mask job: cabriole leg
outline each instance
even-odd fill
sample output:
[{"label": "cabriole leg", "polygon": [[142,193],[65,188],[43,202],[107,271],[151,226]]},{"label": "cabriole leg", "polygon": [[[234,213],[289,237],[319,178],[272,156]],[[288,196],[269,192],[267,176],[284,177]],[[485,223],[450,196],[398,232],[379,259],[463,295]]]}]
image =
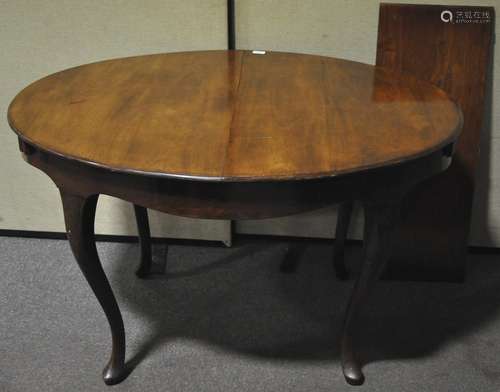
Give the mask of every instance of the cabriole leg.
[{"label": "cabriole leg", "polygon": [[148,214],[147,209],[141,206],[134,204],[134,209],[138,232],[141,252],[141,258],[139,267],[135,274],[140,278],[144,278],[151,274],[152,264],[152,254],[150,229],[149,225]]},{"label": "cabriole leg", "polygon": [[349,201],[340,204],[338,211],[338,215],[334,245],[333,258],[333,263],[337,278],[345,281],[348,277],[348,271],[345,264],[344,252],[346,239],[353,208],[353,201]]},{"label": "cabriole leg", "polygon": [[369,202],[364,204],[365,218],[364,241],[364,259],[360,274],[355,284],[348,307],[344,323],[341,344],[342,368],[346,381],[352,385],[361,385],[365,380],[359,363],[354,353],[353,344],[353,331],[356,319],[371,290],[378,279],[390,255],[392,248],[394,226],[399,213],[399,202]]},{"label": "cabriole leg", "polygon": [[61,196],[63,205],[67,236],[74,255],[81,270],[99,302],[108,320],[111,329],[112,339],[112,351],[110,360],[103,370],[104,382],[109,385],[116,384],[127,378],[128,372],[125,366],[125,334],[122,317],[111,288],[103,270],[97,252],[94,236],[94,219],[98,195],[86,197],[71,194],[61,189]]}]

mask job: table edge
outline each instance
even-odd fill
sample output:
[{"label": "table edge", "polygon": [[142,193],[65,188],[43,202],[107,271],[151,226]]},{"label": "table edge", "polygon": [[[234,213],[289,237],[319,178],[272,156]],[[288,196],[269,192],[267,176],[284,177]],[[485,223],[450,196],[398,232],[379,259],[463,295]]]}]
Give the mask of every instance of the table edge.
[{"label": "table edge", "polygon": [[[116,166],[112,166],[66,154],[42,146],[33,141],[16,128],[11,117],[11,107],[23,90],[45,78],[61,72],[91,64],[129,58],[175,53],[228,51],[226,50],[203,50],[201,51],[186,51],[148,54],[107,59],[71,67],[51,74],[34,81],[17,93],[10,103],[7,110],[7,119],[9,126],[19,139],[31,146],[47,153],[84,164],[117,173],[123,173],[151,177],[192,181],[215,182],[258,182],[315,180],[331,178],[361,172],[380,169],[386,167],[399,165],[431,154],[456,142],[462,130],[464,121],[462,111],[456,101],[450,97],[448,93],[436,85],[428,81],[422,80],[443,92],[448,99],[453,105],[457,115],[457,121],[448,138],[444,139],[439,143],[424,151],[403,157],[389,160],[374,164],[333,172],[329,171],[310,174],[301,174],[273,176],[209,176],[180,173],[169,173],[153,171],[147,171]],[[341,58],[304,53],[272,51],[276,53],[295,54],[323,57],[367,65],[371,64]],[[400,74],[416,78],[414,75],[401,71]],[[233,50],[247,53],[250,50]],[[371,65],[375,68],[385,68],[375,65]]]}]

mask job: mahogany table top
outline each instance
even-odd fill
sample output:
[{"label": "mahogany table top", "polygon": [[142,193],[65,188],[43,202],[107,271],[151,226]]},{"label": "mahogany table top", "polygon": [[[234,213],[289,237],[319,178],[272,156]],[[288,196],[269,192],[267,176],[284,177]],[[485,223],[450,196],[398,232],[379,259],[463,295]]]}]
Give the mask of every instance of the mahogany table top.
[{"label": "mahogany table top", "polygon": [[113,170],[197,180],[232,181],[253,181],[320,178],[396,164],[429,154],[455,140],[461,128],[462,118],[460,110],[441,89],[413,77],[365,64],[321,56],[275,52],[255,54],[250,51],[204,51],[150,55],[110,60],[76,67],[50,75],[32,84],[19,93],[9,107],[8,116],[11,127],[25,141],[46,151]]}]

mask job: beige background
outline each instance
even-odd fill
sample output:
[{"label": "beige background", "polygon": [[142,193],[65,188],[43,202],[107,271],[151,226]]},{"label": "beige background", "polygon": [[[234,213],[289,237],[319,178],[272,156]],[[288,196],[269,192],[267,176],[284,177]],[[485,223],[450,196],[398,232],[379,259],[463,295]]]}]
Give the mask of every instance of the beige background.
[{"label": "beige background", "polygon": [[[226,0],[204,0],[84,1],[0,1],[0,82],[0,115],[5,119],[7,106],[11,99],[23,86],[45,75],[71,66],[107,58],[146,53],[186,50],[226,48]],[[378,1],[364,0],[237,0],[237,47],[244,49],[263,49],[313,53],[374,63],[378,17]],[[56,188],[45,175],[31,168],[20,159],[16,139],[4,119],[0,124],[0,229],[56,231],[63,231],[63,222]],[[475,200],[473,229],[471,243],[479,245],[500,246],[500,152],[500,113],[498,109],[489,114],[483,142],[478,191]],[[238,232],[295,235],[319,237],[333,237],[335,208],[289,218],[259,221],[237,222],[236,228]],[[229,221],[195,221],[154,213],[152,217],[153,234],[159,236],[230,240]],[[130,205],[110,198],[101,198],[97,218],[97,232],[111,234],[135,234]],[[479,1],[438,1],[442,4],[493,5],[500,14],[500,0]],[[500,100],[500,84],[493,79],[493,108],[497,107]],[[358,212],[351,235],[359,238],[362,220]],[[494,76],[500,75],[499,55],[495,55]],[[415,0],[410,3],[433,3]]]},{"label": "beige background", "polygon": [[[363,0],[269,0],[246,1],[237,0],[237,47],[242,48],[257,48],[327,55],[374,64],[376,51],[379,1]],[[482,143],[482,155],[478,173],[479,179],[475,202],[471,238],[470,242],[475,245],[492,246],[500,246],[500,82],[500,55],[496,44],[496,54],[494,62],[493,99],[493,115],[489,113]],[[278,220],[241,222],[236,225],[237,231],[251,233],[283,234],[328,237],[333,236],[335,217],[335,208]],[[437,1],[405,1],[397,0],[384,2],[427,4],[443,4],[495,6],[497,11],[496,26],[499,26],[500,0]],[[361,238],[362,216],[357,210],[351,232],[351,237]]]},{"label": "beige background", "polygon": [[[1,83],[0,96],[1,121],[0,140],[0,229],[55,231],[64,232],[63,220],[57,188],[45,175],[23,162],[19,155],[16,137],[9,129],[5,119],[8,104],[15,94],[25,85],[47,74],[73,66],[108,58],[160,52],[227,48],[225,0],[184,1],[172,0],[119,1],[99,0],[72,1],[52,0],[0,0],[0,79]],[[153,235],[175,237],[226,240],[230,238],[230,222],[218,221],[199,221],[150,212]],[[96,232],[108,234],[136,234],[131,204],[108,197],[100,197],[96,222]]]}]

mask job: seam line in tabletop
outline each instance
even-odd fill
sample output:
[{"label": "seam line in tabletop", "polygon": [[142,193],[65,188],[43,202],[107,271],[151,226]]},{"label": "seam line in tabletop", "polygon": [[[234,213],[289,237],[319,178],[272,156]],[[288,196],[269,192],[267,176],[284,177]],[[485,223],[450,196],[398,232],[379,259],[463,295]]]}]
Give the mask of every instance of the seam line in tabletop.
[{"label": "seam line in tabletop", "polygon": [[224,155],[222,162],[222,167],[221,176],[223,179],[226,175],[226,165],[229,153],[229,151],[233,130],[234,122],[238,111],[239,101],[239,91],[243,72],[244,60],[246,56],[246,51],[243,51],[241,56],[240,65],[236,87],[234,90],[233,104],[230,123],[229,127],[227,140],[225,144],[225,148]]},{"label": "seam line in tabletop", "polygon": [[[325,160],[330,154],[331,167],[318,167],[313,171],[295,171],[291,174],[281,172],[277,172],[273,175],[266,172],[257,172],[252,175],[241,173],[238,157],[234,155],[236,144],[248,134],[252,137],[259,135],[267,135],[266,132],[257,133],[248,127],[253,123],[242,123],[242,115],[247,113],[246,109],[248,94],[252,100],[255,94],[249,91],[247,85],[254,70],[251,52],[242,51],[238,54],[230,55],[228,60],[235,63],[229,65],[227,73],[217,73],[217,80],[222,84],[216,84],[215,88],[224,87],[224,90],[218,90],[219,96],[215,103],[216,110],[224,109],[224,124],[214,124],[215,129],[218,125],[222,127],[219,141],[220,155],[218,159],[214,156],[218,166],[213,175],[194,175],[188,172],[173,173],[165,171],[141,170],[134,166],[127,166],[125,162],[119,162],[114,165],[104,162],[62,152],[34,141],[16,129],[12,108],[21,93],[15,98],[9,107],[7,118],[11,127],[18,135],[20,139],[40,150],[57,155],[68,160],[72,160],[114,172],[198,181],[224,181],[228,182],[251,181],[276,181],[316,179],[347,174],[353,171],[372,169],[410,160],[440,148],[441,143],[426,151],[416,153],[412,156],[378,162],[372,165],[363,164],[352,167],[343,168],[338,163],[335,154],[338,148],[323,152]],[[329,61],[338,61],[325,58],[321,58],[322,66],[322,75],[315,75],[315,84],[322,77],[329,76],[328,67]],[[455,125],[456,131],[449,135],[445,143],[456,138],[461,122],[460,110],[457,111],[458,118]],[[323,99],[316,95],[318,105],[324,106],[332,96],[322,89]],[[331,111],[326,108],[327,117],[330,121],[339,116],[333,116],[336,110]],[[368,67],[359,63],[360,67]],[[228,86],[225,77],[230,82]],[[422,85],[422,92],[426,90]],[[333,134],[328,136],[335,136],[335,129]],[[316,113],[321,116],[325,113]],[[347,66],[351,63],[341,64]],[[260,125],[254,123],[253,127]],[[436,125],[441,122],[436,121]]]}]

